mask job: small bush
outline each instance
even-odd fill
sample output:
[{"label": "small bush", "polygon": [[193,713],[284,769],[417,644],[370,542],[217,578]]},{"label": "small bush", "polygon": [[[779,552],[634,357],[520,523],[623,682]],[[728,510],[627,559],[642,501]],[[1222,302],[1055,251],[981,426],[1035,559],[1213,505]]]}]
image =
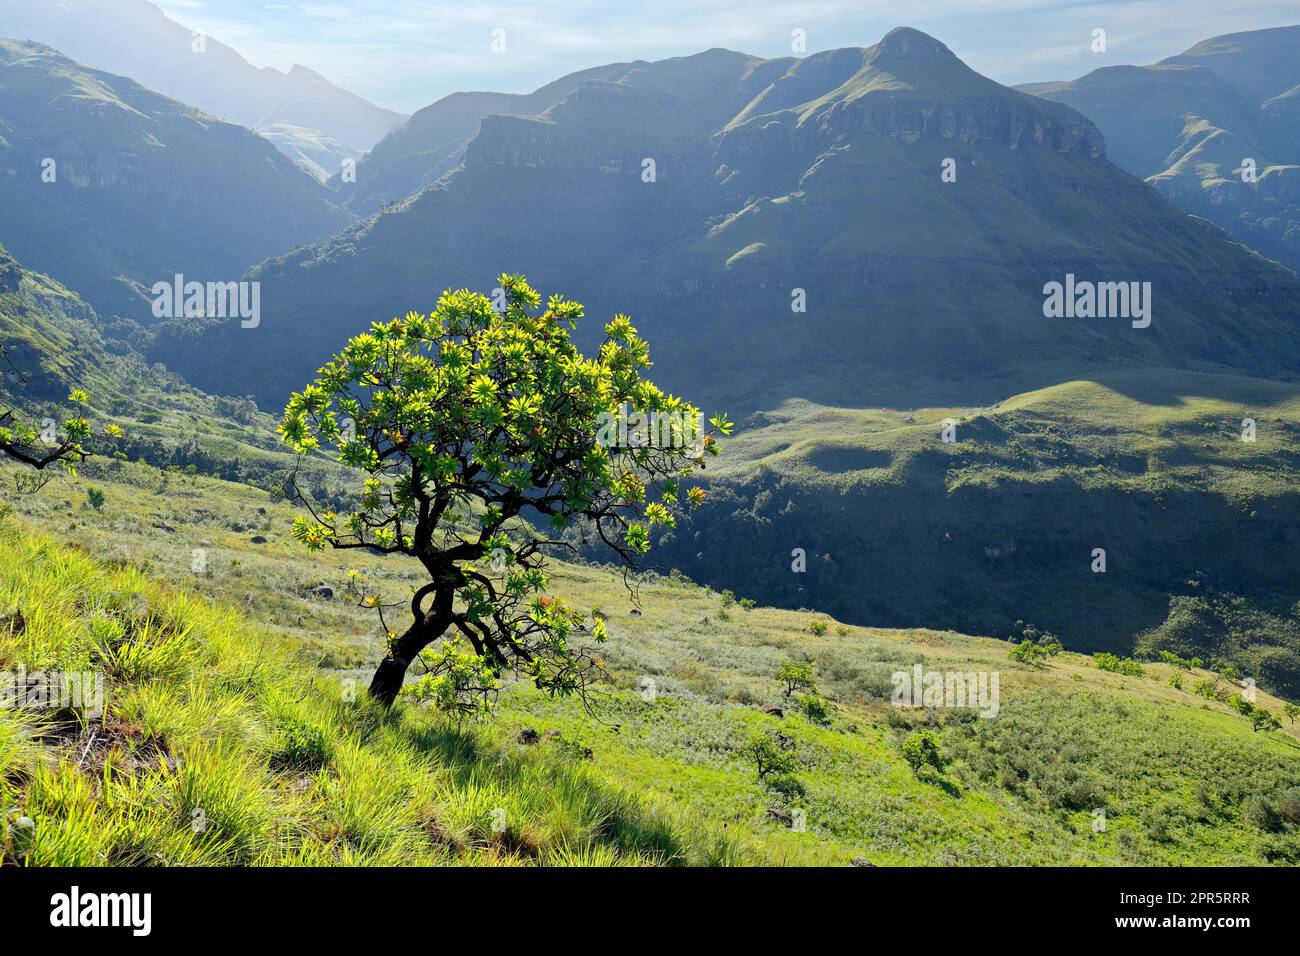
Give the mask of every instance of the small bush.
[{"label": "small bush", "polygon": [[805,715],[809,720],[817,724],[826,725],[830,723],[830,712],[825,702],[819,696],[808,694],[802,697],[800,702]]},{"label": "small bush", "polygon": [[929,767],[940,773],[945,769],[949,761],[942,753],[936,735],[927,729],[913,733],[903,741],[902,748],[903,757],[914,772],[919,775],[925,767]]},{"label": "small bush", "polygon": [[1128,676],[1143,676],[1143,670],[1140,664],[1132,658],[1121,658],[1113,654],[1104,652],[1095,655],[1094,662],[1099,669]]}]

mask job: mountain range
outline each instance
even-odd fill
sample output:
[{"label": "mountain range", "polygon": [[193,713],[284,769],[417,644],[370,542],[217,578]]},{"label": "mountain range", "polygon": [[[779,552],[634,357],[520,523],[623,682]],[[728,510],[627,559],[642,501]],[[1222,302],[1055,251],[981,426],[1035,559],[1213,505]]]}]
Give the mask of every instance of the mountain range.
[{"label": "mountain range", "polygon": [[260,132],[322,179],[338,171],[342,159],[358,157],[408,117],[403,114],[382,108],[333,84],[317,72],[298,64],[285,73],[270,67],[257,69],[235,50],[211,37],[196,37],[195,32],[169,18],[154,4],[141,0],[0,0],[0,36],[43,43],[86,65],[125,77],[219,118]]},{"label": "mountain range", "polygon": [[152,321],[150,289],[180,273],[200,282],[236,282],[253,262],[339,230],[352,219],[327,190],[261,137],[147,89],[132,80],[83,66],[40,44],[0,39],[0,240],[24,265],[56,278],[88,299],[105,318],[117,316],[145,324]]},{"label": "mountain range", "polygon": [[1177,205],[1222,227],[1229,235],[1300,272],[1300,54],[1300,25],[1214,37],[1153,65],[1105,67],[1073,81],[1033,84],[1019,88],[1074,107],[1093,120],[1107,139],[1111,161],[1134,175],[1146,180]]},{"label": "mountain range", "polygon": [[[1059,381],[1061,369],[1153,365],[1292,374],[1300,369],[1293,333],[1300,302],[1296,277],[1181,211],[1148,185],[1112,165],[1097,126],[1067,106],[1000,86],[969,69],[939,41],[904,27],[875,45],[770,61],[725,50],[613,68],[598,77],[568,78],[536,102],[559,98],[540,113],[485,115],[454,166],[417,192],[336,235],[258,265],[248,276],[260,282],[268,316],[252,356],[241,330],[226,323],[167,322],[149,347],[202,387],[278,403],[356,330],[370,321],[429,306],[446,286],[490,288],[501,270],[524,272],[539,287],[572,295],[590,306],[589,345],[602,316],[629,310],[657,348],[657,376],[666,386],[749,413],[797,396],[836,406],[943,399]],[[1150,284],[1155,317],[1144,329],[1123,318],[1045,318],[1045,286],[1075,281]],[[462,117],[411,148],[410,157],[429,156],[423,145],[462,130],[473,118]],[[402,162],[392,138],[370,157],[386,170]]]}]

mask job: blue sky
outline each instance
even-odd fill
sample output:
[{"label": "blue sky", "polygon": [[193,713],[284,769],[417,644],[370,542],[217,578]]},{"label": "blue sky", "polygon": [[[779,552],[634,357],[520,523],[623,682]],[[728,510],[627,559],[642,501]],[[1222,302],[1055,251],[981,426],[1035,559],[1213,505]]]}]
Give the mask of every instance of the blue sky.
[{"label": "blue sky", "polygon": [[[489,0],[485,3],[379,0],[153,0],[173,18],[232,46],[256,65],[282,68],[301,63],[382,106],[411,112],[454,90],[529,91],[567,72],[607,62],[676,56],[720,46],[769,57],[791,55],[791,31],[806,30],[808,51],[870,44],[894,26],[909,25],[933,34],[977,70],[1003,83],[1072,78],[1102,65],[1153,62],[1216,34],[1300,23],[1298,0],[1119,0],[1093,3],[1070,0],[821,0],[782,2],[778,0]],[[1099,55],[1089,48],[1094,27],[1107,30],[1108,52]],[[492,32],[504,30],[505,52],[491,51]]]}]

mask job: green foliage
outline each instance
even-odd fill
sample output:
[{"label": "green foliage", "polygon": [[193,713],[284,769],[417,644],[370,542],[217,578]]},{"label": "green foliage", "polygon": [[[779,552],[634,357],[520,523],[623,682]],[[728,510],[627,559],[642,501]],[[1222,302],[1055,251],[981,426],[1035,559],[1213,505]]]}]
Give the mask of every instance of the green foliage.
[{"label": "green foliage", "polygon": [[106,500],[105,492],[97,488],[90,488],[87,493],[87,502],[95,511],[102,511]]},{"label": "green foliage", "polygon": [[809,625],[809,630],[815,635],[820,637],[826,634],[829,628],[829,624],[825,621],[820,619],[814,619]]},{"label": "green foliage", "polygon": [[[51,421],[48,432],[19,420],[14,410],[0,408],[0,454],[30,469],[37,477],[19,480],[19,491],[35,491],[48,479],[47,470],[56,465],[72,477],[76,475],[77,465],[89,456],[85,444],[92,436],[92,427],[86,416],[85,407],[89,402],[89,395],[83,389],[72,389],[67,401],[78,408],[75,415],[67,419],[57,429]],[[118,426],[110,424],[103,430],[108,437],[117,438],[123,434]],[[8,357],[0,345],[0,357],[8,361]]]},{"label": "green foliage", "polygon": [[805,715],[812,722],[823,725],[828,725],[831,721],[831,713],[825,701],[816,694],[810,693],[801,695],[800,704]]},{"label": "green foliage", "polygon": [[1023,663],[1034,665],[1039,664],[1045,660],[1049,655],[1045,648],[1029,639],[1025,639],[1013,646],[1008,656],[1013,660]]},{"label": "green foliage", "polygon": [[792,774],[780,774],[765,778],[763,782],[767,789],[778,795],[787,802],[807,797],[807,787],[798,777]]},{"label": "green foliage", "polygon": [[1121,658],[1111,653],[1104,652],[1094,655],[1094,663],[1099,669],[1128,676],[1143,676],[1143,670],[1140,664],[1131,658]]},{"label": "green foliage", "polygon": [[1283,708],[1285,715],[1289,718],[1290,722],[1294,725],[1298,716],[1300,716],[1300,704],[1292,702],[1286,702]]},{"label": "green foliage", "polygon": [[425,650],[419,658],[424,671],[417,681],[405,688],[403,692],[418,701],[430,704],[439,712],[461,717],[478,715],[487,711],[500,684],[496,671],[466,641],[455,638],[443,642],[435,649]]},{"label": "green foliage", "polygon": [[785,697],[790,697],[797,691],[816,692],[816,680],[812,661],[784,660],[781,665],[775,679],[783,686],[783,693]]},{"label": "green foliage", "polygon": [[280,768],[301,771],[318,771],[328,763],[334,753],[334,738],[329,728],[323,724],[295,715],[285,715],[277,721],[277,739],[271,753],[271,764]]},{"label": "green foliage", "polygon": [[1216,679],[1200,679],[1193,686],[1193,693],[1199,696],[1207,699],[1225,701],[1228,699],[1227,692],[1222,689]]},{"label": "green foliage", "polygon": [[798,767],[795,742],[792,738],[778,731],[757,730],[751,733],[743,749],[743,753],[754,765],[760,779],[765,780],[770,776],[779,778],[791,775]]},{"label": "green foliage", "polygon": [[[577,523],[606,544],[629,569],[650,548],[652,531],[676,527],[683,481],[721,449],[713,434],[695,434],[699,409],[660,390],[641,374],[650,366],[649,347],[624,314],[613,317],[595,358],[585,358],[570,340],[584,307],[557,294],[545,303],[521,276],[502,275],[503,307],[471,291],[445,292],[430,315],[410,313],[353,338],[308,388],[292,396],[279,429],[284,442],[304,457],[329,447],[339,463],[361,473],[361,487],[349,515],[319,510],[300,492],[298,498],[310,514],[296,520],[293,535],[310,549],[363,548],[410,556],[421,563],[431,580],[412,599],[412,626],[392,645],[386,666],[410,659],[454,627],[466,640],[438,656],[421,697],[456,714],[481,709],[507,667],[552,694],[582,693],[603,667],[581,647],[580,638],[603,642],[606,626],[546,593],[546,539],[514,540],[520,518],[544,518],[556,534]],[[716,434],[727,435],[733,427],[725,415],[710,419]],[[692,507],[703,500],[701,489],[691,488],[685,497]]]},{"label": "green foliage", "polygon": [[1237,667],[1229,662],[1216,660],[1212,664],[1212,669],[1231,682],[1238,683],[1241,679],[1241,674]]},{"label": "green foliage", "polygon": [[901,750],[904,759],[915,773],[919,775],[924,769],[929,768],[941,774],[949,763],[949,759],[945,757],[940,747],[938,738],[934,732],[929,730],[920,730],[909,735],[902,743]]},{"label": "green foliage", "polygon": [[1256,732],[1262,731],[1269,732],[1279,730],[1282,724],[1272,712],[1262,708],[1252,708],[1248,714],[1252,724],[1252,730]]}]

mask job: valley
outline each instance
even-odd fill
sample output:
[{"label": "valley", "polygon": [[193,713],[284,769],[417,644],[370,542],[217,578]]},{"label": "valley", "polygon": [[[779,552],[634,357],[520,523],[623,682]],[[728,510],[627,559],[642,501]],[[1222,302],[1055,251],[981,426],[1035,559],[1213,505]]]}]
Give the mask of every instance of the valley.
[{"label": "valley", "polygon": [[1150,67],[1109,66],[1073,80],[1005,86],[973,70],[937,37],[901,26],[871,44],[768,57],[722,49],[556,70],[532,92],[453,92],[408,115],[376,106],[304,66],[261,69],[213,38],[207,60],[181,49],[199,37],[150,4],[125,0],[119,19],[87,0],[27,11],[0,0],[0,446],[48,448],[84,432],[64,470],[0,455],[0,675],[91,673],[104,677],[103,709],[0,707],[0,864],[7,866],[1300,866],[1300,288],[1293,245],[1295,26],[1216,37]]}]

